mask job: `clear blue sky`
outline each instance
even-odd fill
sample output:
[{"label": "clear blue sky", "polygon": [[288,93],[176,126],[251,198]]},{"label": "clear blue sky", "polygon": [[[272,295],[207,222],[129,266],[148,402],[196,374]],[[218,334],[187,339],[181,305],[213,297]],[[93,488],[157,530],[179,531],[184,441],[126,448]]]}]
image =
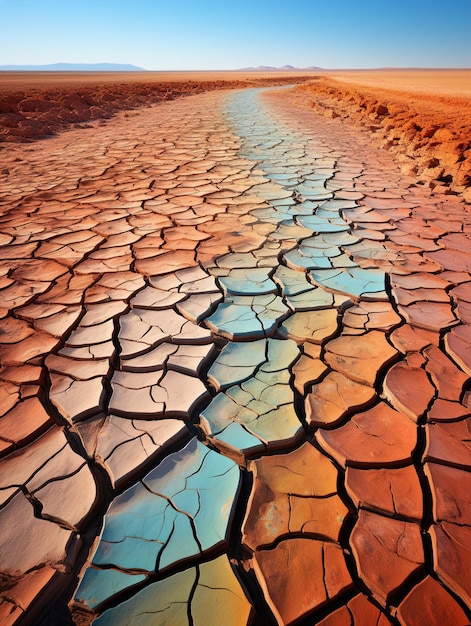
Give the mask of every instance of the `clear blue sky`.
[{"label": "clear blue sky", "polygon": [[0,0],[0,64],[94,63],[99,62],[130,63],[152,70],[235,69],[248,66],[291,64],[300,67],[314,65],[327,68],[418,67],[471,67],[471,0],[285,0],[91,0]]}]

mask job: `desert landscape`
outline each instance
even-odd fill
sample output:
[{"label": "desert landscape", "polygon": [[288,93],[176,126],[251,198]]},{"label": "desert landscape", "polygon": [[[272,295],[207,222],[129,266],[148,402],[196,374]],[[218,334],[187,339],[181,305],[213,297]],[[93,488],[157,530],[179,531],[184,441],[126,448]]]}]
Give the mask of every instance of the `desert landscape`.
[{"label": "desert landscape", "polygon": [[[129,110],[186,95],[201,93],[205,91],[240,87],[291,84],[294,76],[272,76],[266,73],[252,72],[145,72],[141,73],[131,72],[0,72],[0,141],[29,141],[49,136],[75,125],[97,120],[103,120],[111,117],[120,110]],[[304,80],[305,76],[297,76],[296,80]]]},{"label": "desert landscape", "polygon": [[420,183],[433,187],[444,186],[471,199],[469,193],[471,165],[470,161],[471,75],[470,70],[439,70],[435,71],[401,70],[378,71],[330,72],[327,77],[317,76],[314,84],[299,90],[305,98],[307,106],[312,106],[328,117],[347,118],[361,127],[380,147],[388,149],[396,156],[402,172],[415,176]]},{"label": "desert landscape", "polygon": [[3,73],[0,78],[0,411],[0,622],[5,625],[204,625],[466,626],[471,620],[471,167],[471,70],[108,73]]},{"label": "desert landscape", "polygon": [[395,153],[403,173],[414,175],[422,184],[446,187],[449,191],[464,194],[470,200],[471,70],[393,70],[377,71],[310,72],[292,71],[282,73],[264,72],[162,72],[158,73],[70,72],[0,72],[0,141],[30,141],[49,136],[67,128],[109,118],[119,111],[126,111],[182,96],[213,90],[243,87],[259,87],[308,82],[297,93],[297,104],[314,108],[327,117],[348,119],[370,135],[374,143]]}]

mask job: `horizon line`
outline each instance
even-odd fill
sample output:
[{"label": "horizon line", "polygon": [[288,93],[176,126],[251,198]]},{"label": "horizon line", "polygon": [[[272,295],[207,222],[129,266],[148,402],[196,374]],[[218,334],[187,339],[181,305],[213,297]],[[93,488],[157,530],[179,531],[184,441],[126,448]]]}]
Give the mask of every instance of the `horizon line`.
[{"label": "horizon line", "polygon": [[47,72],[48,70],[42,68],[51,68],[59,66],[80,66],[85,67],[90,66],[90,69],[69,69],[72,72],[104,72],[108,70],[92,69],[91,68],[95,66],[110,66],[136,68],[127,70],[109,69],[110,73],[120,72],[137,73],[206,72],[236,72],[277,71],[287,73],[292,72],[307,71],[311,72],[318,71],[374,71],[397,70],[471,70],[471,66],[431,66],[409,65],[399,65],[368,67],[332,67],[310,66],[300,67],[288,65],[280,66],[261,65],[257,66],[249,66],[238,68],[228,68],[216,69],[212,68],[184,69],[149,69],[134,65],[130,63],[119,63],[105,62],[91,63],[57,62],[59,63],[37,64],[0,64],[0,72],[16,71],[35,72]]}]

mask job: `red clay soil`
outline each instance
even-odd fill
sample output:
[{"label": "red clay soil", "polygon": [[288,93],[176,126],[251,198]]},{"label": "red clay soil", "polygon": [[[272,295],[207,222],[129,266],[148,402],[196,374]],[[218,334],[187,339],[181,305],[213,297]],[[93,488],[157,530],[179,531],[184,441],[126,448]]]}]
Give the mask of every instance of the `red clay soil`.
[{"label": "red clay soil", "polygon": [[11,79],[8,72],[1,77],[5,87],[0,88],[0,142],[27,142],[53,135],[62,130],[72,127],[87,127],[87,123],[112,117],[116,112],[154,104],[160,101],[167,100],[211,90],[280,85],[304,81],[311,77],[294,76],[252,77],[231,78],[216,80],[198,80],[199,76],[188,80],[175,80],[175,76],[170,74],[167,81],[142,82],[141,74],[134,80],[129,76],[121,82],[109,83],[109,75],[101,82],[97,82],[95,76],[86,81],[79,75],[64,81],[64,76],[38,81],[30,75],[16,81]]},{"label": "red clay soil", "polygon": [[[399,82],[393,87],[393,81],[376,86],[372,81],[368,84],[359,84],[363,79],[356,81],[354,74],[346,74],[345,78],[317,77],[308,84],[298,86],[295,91],[297,103],[329,118],[353,123],[370,135],[374,142],[394,153],[403,172],[414,177],[420,182],[433,188],[439,185],[446,186],[449,193],[463,193],[467,200],[471,202],[471,101],[465,89],[444,91],[404,86]],[[437,79],[436,73],[432,76]]]},{"label": "red clay soil", "polygon": [[433,188],[440,186],[448,193],[458,193],[471,203],[471,99],[466,86],[470,79],[469,71],[400,71],[341,72],[307,76],[299,74],[277,75],[226,72],[137,74],[87,73],[2,73],[0,85],[0,142],[28,142],[47,137],[69,128],[89,127],[92,122],[109,118],[119,111],[126,111],[158,102],[210,90],[303,83],[294,91],[293,103],[335,120],[353,124],[370,135],[374,143],[393,152],[404,173],[415,177],[418,182]]}]

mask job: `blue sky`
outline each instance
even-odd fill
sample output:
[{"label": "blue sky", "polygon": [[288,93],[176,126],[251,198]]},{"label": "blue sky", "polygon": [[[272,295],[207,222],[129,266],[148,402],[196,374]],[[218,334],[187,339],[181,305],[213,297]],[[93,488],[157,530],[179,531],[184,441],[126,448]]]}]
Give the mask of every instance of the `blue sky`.
[{"label": "blue sky", "polygon": [[471,0],[286,0],[123,0],[0,0],[0,64],[94,63],[99,62],[130,63],[152,70],[236,69],[249,66],[289,64],[300,67],[312,65],[330,68],[417,67],[471,67]]}]

